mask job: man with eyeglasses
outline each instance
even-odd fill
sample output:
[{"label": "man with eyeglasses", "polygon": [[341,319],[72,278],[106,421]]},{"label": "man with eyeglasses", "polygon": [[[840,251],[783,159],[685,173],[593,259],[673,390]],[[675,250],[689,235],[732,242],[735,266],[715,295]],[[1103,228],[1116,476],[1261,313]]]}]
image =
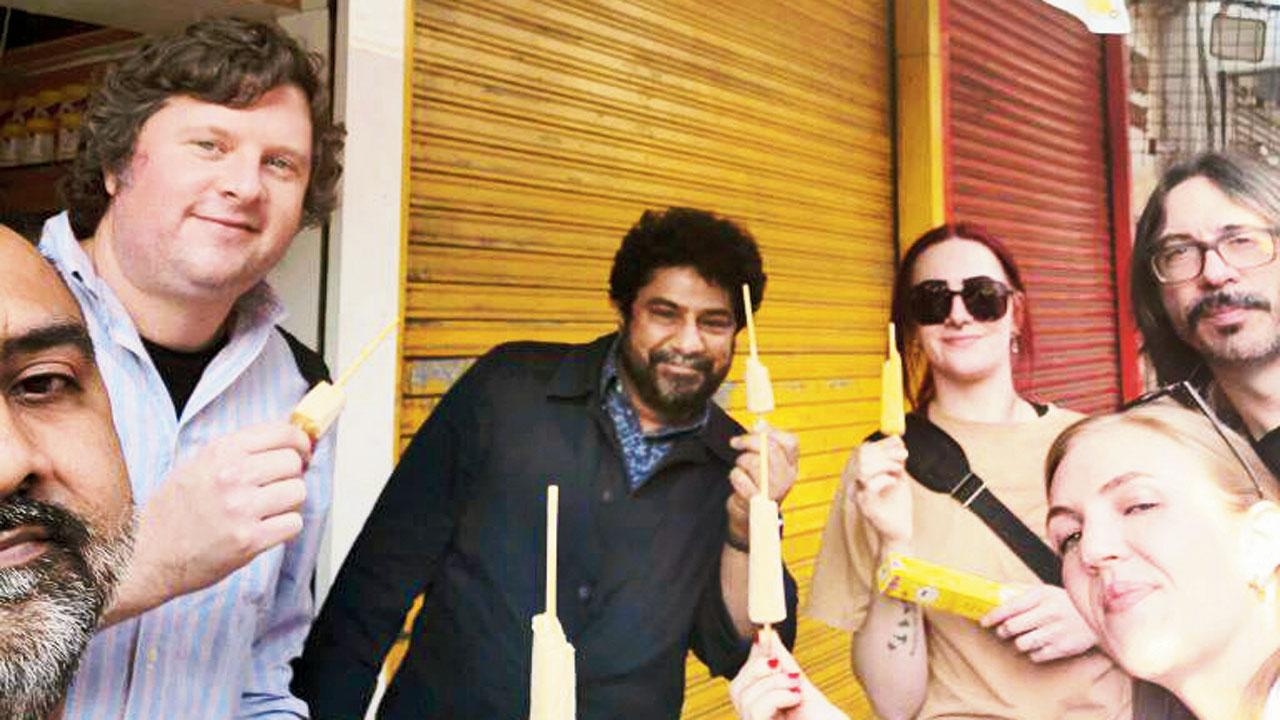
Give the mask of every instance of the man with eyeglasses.
[{"label": "man with eyeglasses", "polygon": [[1274,170],[1237,156],[1208,152],[1169,169],[1149,199],[1138,225],[1131,275],[1131,293],[1144,348],[1162,385],[1188,380],[1202,389],[1222,420],[1246,433],[1272,472],[1280,472],[1280,263],[1275,263],[1277,227],[1280,223],[1280,176]]}]

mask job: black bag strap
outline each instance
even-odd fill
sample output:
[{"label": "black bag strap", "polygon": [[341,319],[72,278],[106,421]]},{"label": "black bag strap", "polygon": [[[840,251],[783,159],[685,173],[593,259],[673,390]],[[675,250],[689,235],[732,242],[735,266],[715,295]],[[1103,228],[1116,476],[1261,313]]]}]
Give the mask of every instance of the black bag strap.
[{"label": "black bag strap", "polygon": [[[971,469],[961,446],[944,431],[921,414],[912,412],[906,416],[906,432],[903,438],[908,450],[907,471],[929,490],[950,495],[959,503],[979,517],[1000,539],[1011,550],[1046,584],[1062,586],[1061,561],[1048,545],[1012,512]],[[877,439],[884,436],[877,432],[872,437]]]},{"label": "black bag strap", "polygon": [[331,382],[330,372],[322,357],[308,347],[292,334],[277,324],[276,329],[284,337],[293,356],[298,370],[310,389],[322,381]]}]

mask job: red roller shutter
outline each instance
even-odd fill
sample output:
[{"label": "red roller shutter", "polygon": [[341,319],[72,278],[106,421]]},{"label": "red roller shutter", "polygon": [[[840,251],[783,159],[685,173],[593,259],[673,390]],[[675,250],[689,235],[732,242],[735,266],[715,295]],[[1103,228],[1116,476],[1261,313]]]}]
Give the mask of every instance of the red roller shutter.
[{"label": "red roller shutter", "polygon": [[1117,343],[1114,261],[1112,252],[1108,179],[1103,42],[1077,20],[1039,0],[947,0],[943,26],[950,53],[946,74],[950,143],[950,200],[955,220],[979,222],[1007,241],[1024,272],[1031,304],[1037,348],[1034,364],[1018,374],[1019,387],[1037,396],[1086,412],[1114,408],[1120,399],[1120,370]]}]

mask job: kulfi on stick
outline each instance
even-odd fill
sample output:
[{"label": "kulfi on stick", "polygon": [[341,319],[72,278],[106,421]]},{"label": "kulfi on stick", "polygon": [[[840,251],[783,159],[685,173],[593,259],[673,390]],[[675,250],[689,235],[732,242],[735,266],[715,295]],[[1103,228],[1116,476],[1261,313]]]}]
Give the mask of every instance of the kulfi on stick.
[{"label": "kulfi on stick", "polygon": [[888,356],[883,365],[881,379],[881,407],[880,430],[886,436],[895,435],[900,436],[905,433],[905,420],[903,386],[903,370],[901,357],[896,348],[894,323],[888,323]]},{"label": "kulfi on stick", "polygon": [[767,626],[786,620],[786,604],[782,565],[779,511],[778,504],[771,499],[769,493],[769,438],[763,415],[774,409],[774,397],[768,370],[759,360],[749,289],[744,283],[743,298],[748,330],[750,355],[747,361],[745,375],[748,410],[757,416],[760,442],[760,488],[749,502],[748,614],[752,623]]},{"label": "kulfi on stick", "polygon": [[575,650],[568,640],[558,620],[556,606],[557,560],[558,546],[557,537],[559,486],[548,485],[547,505],[546,611],[534,616],[532,620],[533,639],[530,690],[530,720],[573,720],[576,716],[576,687]]},{"label": "kulfi on stick", "polygon": [[334,384],[324,381],[318,383],[300,400],[291,413],[289,419],[292,424],[301,429],[314,441],[319,440],[329,429],[337,419],[345,405],[346,396],[343,388],[348,380],[398,324],[396,320],[383,328],[379,334],[363,348],[358,356]]}]

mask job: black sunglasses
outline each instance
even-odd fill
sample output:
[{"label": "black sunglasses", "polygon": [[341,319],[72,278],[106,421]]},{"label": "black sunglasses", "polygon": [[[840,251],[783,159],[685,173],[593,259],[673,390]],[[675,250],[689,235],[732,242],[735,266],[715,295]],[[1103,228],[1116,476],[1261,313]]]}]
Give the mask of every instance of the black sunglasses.
[{"label": "black sunglasses", "polygon": [[913,286],[908,293],[908,309],[911,317],[917,325],[931,325],[943,323],[951,313],[952,299],[956,294],[960,296],[967,311],[976,321],[989,322],[1002,318],[1008,310],[1008,299],[1011,293],[1009,287],[1003,283],[987,276],[975,276],[964,279],[960,290],[951,290],[945,280],[927,280]]},{"label": "black sunglasses", "polygon": [[1233,455],[1244,469],[1259,496],[1265,497],[1260,480],[1236,445],[1231,439],[1227,429],[1199,393],[1189,381],[1184,380],[1179,382],[1170,384],[1144,394],[1121,406],[1121,412],[1153,402],[1163,397],[1171,397],[1185,407],[1193,407],[1208,419],[1215,431],[1227,445]]}]

